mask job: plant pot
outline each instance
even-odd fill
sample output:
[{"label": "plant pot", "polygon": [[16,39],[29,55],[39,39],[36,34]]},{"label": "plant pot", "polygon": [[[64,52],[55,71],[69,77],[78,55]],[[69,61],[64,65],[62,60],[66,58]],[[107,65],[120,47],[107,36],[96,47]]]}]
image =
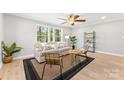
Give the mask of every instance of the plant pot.
[{"label": "plant pot", "polygon": [[6,64],[7,63],[11,63],[13,61],[13,57],[11,56],[6,56],[3,58],[3,62]]},{"label": "plant pot", "polygon": [[73,45],[72,47],[73,51],[75,49],[75,45]]}]

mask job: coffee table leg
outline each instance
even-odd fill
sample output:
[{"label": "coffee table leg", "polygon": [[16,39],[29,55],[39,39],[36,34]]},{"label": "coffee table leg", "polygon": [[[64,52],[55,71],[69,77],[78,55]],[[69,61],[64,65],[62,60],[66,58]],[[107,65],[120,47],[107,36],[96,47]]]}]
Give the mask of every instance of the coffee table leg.
[{"label": "coffee table leg", "polygon": [[76,58],[75,54],[72,53],[71,56],[71,65],[73,65],[73,67],[76,62]]}]

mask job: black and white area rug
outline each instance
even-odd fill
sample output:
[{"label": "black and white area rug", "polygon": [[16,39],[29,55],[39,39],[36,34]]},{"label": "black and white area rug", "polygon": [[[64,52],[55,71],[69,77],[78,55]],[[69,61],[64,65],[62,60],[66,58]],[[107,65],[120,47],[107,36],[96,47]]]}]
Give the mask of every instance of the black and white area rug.
[{"label": "black and white area rug", "polygon": [[[44,63],[40,64],[37,62],[35,58],[28,58],[30,59],[25,59],[23,60],[24,68],[27,81],[28,80],[41,80],[40,74],[39,73],[40,71],[37,71],[37,67],[40,66],[41,66],[40,68],[40,69],[42,72],[42,68]],[[51,80],[69,80],[70,79],[75,75],[86,66],[91,63],[94,59],[95,58],[87,57],[86,59],[81,62],[80,62],[72,67],[66,70],[61,74],[63,75],[57,75],[54,77],[50,76],[52,77],[48,79]],[[36,62],[37,66],[34,66],[34,65]],[[47,75],[52,75],[50,74],[49,74]]]}]

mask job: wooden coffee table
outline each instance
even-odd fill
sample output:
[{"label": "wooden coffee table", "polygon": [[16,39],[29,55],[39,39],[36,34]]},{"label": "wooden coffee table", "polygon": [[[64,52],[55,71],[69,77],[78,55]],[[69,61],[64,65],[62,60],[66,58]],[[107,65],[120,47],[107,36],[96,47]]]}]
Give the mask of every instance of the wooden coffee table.
[{"label": "wooden coffee table", "polygon": [[81,50],[79,49],[73,49],[69,50],[69,53],[72,54],[80,54],[81,52]]}]

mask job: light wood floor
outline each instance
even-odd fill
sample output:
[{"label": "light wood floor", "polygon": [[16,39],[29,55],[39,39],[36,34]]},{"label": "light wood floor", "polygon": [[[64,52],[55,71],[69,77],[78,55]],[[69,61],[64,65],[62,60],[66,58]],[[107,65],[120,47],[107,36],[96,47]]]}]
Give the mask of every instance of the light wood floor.
[{"label": "light wood floor", "polygon": [[11,63],[5,64],[4,64],[1,70],[0,71],[0,79],[5,80],[25,80],[25,74],[23,66],[23,64],[22,60],[16,60]]},{"label": "light wood floor", "polygon": [[[96,59],[88,65],[73,77],[71,80],[118,80],[123,79],[124,81],[124,57],[120,57],[116,56],[108,55],[100,53],[89,53],[89,56],[93,57]],[[0,71],[0,78],[4,80],[25,80],[25,75],[24,71],[23,64],[22,60],[16,60],[11,63],[7,64],[4,65]]]},{"label": "light wood floor", "polygon": [[89,56],[93,57],[96,59],[92,62],[77,74],[71,79],[74,80],[83,80],[81,79],[86,80],[113,80],[124,79],[124,57],[121,57],[109,55],[98,53],[90,53]]}]

